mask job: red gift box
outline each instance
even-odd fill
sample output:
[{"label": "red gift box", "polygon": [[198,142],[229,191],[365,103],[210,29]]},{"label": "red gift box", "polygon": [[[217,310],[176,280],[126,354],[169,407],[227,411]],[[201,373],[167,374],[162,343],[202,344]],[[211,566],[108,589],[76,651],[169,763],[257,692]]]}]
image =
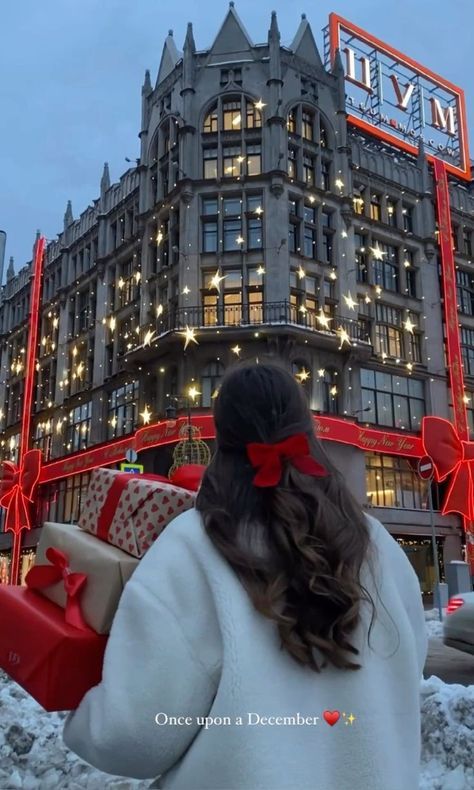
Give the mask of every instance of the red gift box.
[{"label": "red gift box", "polygon": [[0,585],[0,666],[15,681],[20,685],[48,712],[72,710],[76,709],[87,691],[101,681],[103,660],[107,639],[107,635],[100,635],[88,627],[80,629],[66,623],[63,609],[35,592],[20,586]]},{"label": "red gift box", "polygon": [[195,494],[166,482],[157,476],[128,474],[105,468],[97,468],[92,471],[89,485],[85,500],[82,504],[78,524],[80,528],[115,546],[139,559],[143,556],[162,531],[174,518],[194,505]]}]

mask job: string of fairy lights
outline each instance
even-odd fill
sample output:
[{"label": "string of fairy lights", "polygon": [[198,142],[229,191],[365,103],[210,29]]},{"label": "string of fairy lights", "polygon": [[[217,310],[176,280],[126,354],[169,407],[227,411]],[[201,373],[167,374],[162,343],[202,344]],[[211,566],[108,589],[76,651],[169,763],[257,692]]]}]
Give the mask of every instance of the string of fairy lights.
[{"label": "string of fairy lights", "polygon": [[[58,312],[58,304],[54,301],[43,319],[45,328],[40,341],[40,355],[36,365],[36,372],[40,374],[46,361],[56,355],[56,359],[68,356],[68,364],[61,364],[61,370],[57,371],[59,391],[63,393],[65,399],[73,397],[81,404],[86,392],[92,389],[89,351],[91,340],[91,325],[94,332],[98,324],[107,330],[102,339],[103,346],[111,346],[111,341],[116,341],[119,330],[125,323],[125,328],[120,338],[127,353],[140,346],[144,348],[156,346],[160,340],[159,325],[141,324],[139,316],[135,313],[124,321],[120,315],[122,309],[131,305],[139,310],[142,285],[149,285],[149,279],[143,278],[137,253],[133,253],[133,260],[137,259],[134,268],[126,277],[121,272],[113,283],[118,291],[126,293],[131,283],[136,291],[136,298],[117,307],[114,303],[110,312],[99,320],[88,305],[86,330],[58,345],[58,339],[61,318]],[[306,299],[296,308],[305,320],[309,313],[314,320],[318,330],[336,336],[339,342],[338,351],[344,351],[349,349],[358,342],[352,339],[345,326],[334,317],[327,314],[321,306],[317,312],[308,306]],[[9,391],[25,374],[25,328],[7,343],[10,359],[7,368],[15,382],[6,380],[6,398],[8,403]],[[361,301],[367,306],[384,297],[384,288],[378,283],[369,285],[357,282],[357,298],[349,291],[341,297],[348,311],[358,314]],[[55,413],[36,423],[36,430],[48,434],[54,431],[61,435],[68,418],[65,414],[57,413],[65,409],[64,403],[57,405],[51,397],[44,402],[35,401],[35,411],[54,409]],[[403,366],[410,376],[418,363],[414,360],[390,355],[383,349],[374,355],[384,364]],[[183,339],[183,351],[187,350],[190,345],[199,345],[198,339],[203,327],[186,324],[184,330],[178,333]],[[225,288],[226,270],[218,267],[208,282],[207,291],[222,296],[221,285]],[[405,308],[407,314],[402,323],[403,330],[410,336],[421,333],[421,327],[415,323],[409,308]],[[156,264],[161,264],[160,247],[167,238],[163,222],[157,229],[156,236],[149,239],[156,244]],[[376,240],[369,248],[372,261],[383,262],[388,254]],[[142,425],[148,425],[156,416],[149,404],[145,404],[139,415]],[[165,314],[166,306],[158,301],[150,301],[148,306],[157,321]],[[201,394],[193,379],[187,388],[186,395],[194,405]],[[340,170],[334,181],[334,187],[339,197],[345,197],[345,186]],[[311,377],[311,371],[304,366],[294,375],[301,384],[306,384]],[[193,292],[188,283],[184,282],[179,290],[187,305]],[[308,275],[301,263],[295,271],[303,292],[304,282]],[[303,196],[311,205],[321,202],[320,198],[307,189]],[[229,351],[238,358],[249,349],[235,343]],[[240,233],[234,238],[237,249],[244,253],[246,238]],[[179,252],[186,262],[186,271],[191,271],[186,259],[196,254],[190,244],[186,253]],[[0,447],[5,447],[4,411],[0,409],[0,420],[3,436],[0,440]],[[262,282],[262,294],[265,288],[264,281],[266,270],[262,264],[255,269]],[[261,221],[264,214],[263,205],[259,204],[252,211],[253,216]],[[335,265],[329,265],[328,279],[334,283],[338,277]],[[17,441],[15,433],[9,440],[10,452],[14,452]],[[261,113],[266,105],[261,99],[254,103],[255,109]],[[114,431],[117,426],[117,415],[109,416],[109,423]],[[339,392],[337,385],[333,384],[330,389],[331,396],[336,398]],[[324,379],[326,371],[322,366],[317,372],[319,380]],[[407,256],[403,261],[403,267],[408,270],[412,265]],[[348,236],[347,230],[341,230],[341,239],[346,240]],[[95,291],[89,286],[89,298],[96,297]],[[78,430],[87,433],[88,426],[80,425]],[[370,318],[375,327],[377,323],[375,314]],[[172,213],[176,208],[171,204],[166,207]],[[110,284],[103,281],[101,286],[106,290]],[[243,156],[236,158],[240,166],[244,160]],[[346,252],[341,250],[341,260],[346,258]],[[261,332],[255,331],[252,335],[257,339]],[[236,123],[241,124],[241,118],[236,114]],[[128,378],[120,387],[130,385]],[[354,204],[363,199],[354,196]],[[361,214],[360,210],[354,205],[356,215]],[[168,273],[162,273],[163,279],[168,280]],[[463,398],[467,404],[470,397],[466,394]],[[74,325],[79,318],[79,314],[74,315]],[[103,368],[105,363],[103,359],[98,368]],[[240,172],[236,177],[236,182],[241,180]],[[159,367],[160,373],[165,373],[165,368]],[[69,410],[69,418],[73,416],[73,410]],[[265,250],[262,246],[260,251],[264,256]],[[139,246],[142,240],[138,238],[136,242]],[[408,346],[408,356],[413,354]],[[198,298],[202,293],[203,289],[199,289]],[[71,295],[70,303],[76,298]],[[206,332],[211,327],[205,325]],[[220,199],[225,200],[226,193]],[[242,219],[242,213],[237,218]]]}]

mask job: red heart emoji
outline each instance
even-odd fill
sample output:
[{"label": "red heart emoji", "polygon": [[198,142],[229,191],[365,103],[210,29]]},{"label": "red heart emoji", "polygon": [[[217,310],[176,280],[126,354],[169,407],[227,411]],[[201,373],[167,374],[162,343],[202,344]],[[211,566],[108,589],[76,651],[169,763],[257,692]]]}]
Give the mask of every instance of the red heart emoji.
[{"label": "red heart emoji", "polygon": [[340,717],[340,715],[339,711],[332,711],[326,710],[323,712],[323,716],[325,720],[330,726],[334,726],[335,722],[336,724]]},{"label": "red heart emoji", "polygon": [[148,523],[146,528],[148,532],[154,531],[156,528],[155,524],[151,523]]}]

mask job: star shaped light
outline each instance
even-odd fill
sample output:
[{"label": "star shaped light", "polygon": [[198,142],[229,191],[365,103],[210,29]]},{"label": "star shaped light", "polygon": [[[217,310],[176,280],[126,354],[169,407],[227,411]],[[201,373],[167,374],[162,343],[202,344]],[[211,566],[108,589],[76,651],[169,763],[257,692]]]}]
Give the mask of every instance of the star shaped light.
[{"label": "star shaped light", "polygon": [[334,281],[337,280],[337,275],[335,271],[331,271],[329,278]]},{"label": "star shaped light", "polygon": [[239,345],[237,343],[231,350],[238,358],[240,355],[241,349]]},{"label": "star shaped light", "polygon": [[148,406],[145,406],[144,410],[140,413],[140,415],[145,425],[150,423],[151,418],[152,414],[148,408]]},{"label": "star shaped light", "polygon": [[255,108],[261,111],[266,105],[260,97],[259,101],[254,104]]},{"label": "star shaped light", "polygon": [[182,293],[184,294],[182,295],[188,295],[190,292],[190,290],[188,286],[186,285],[183,289]]},{"label": "star shaped light", "polygon": [[351,727],[356,718],[352,713],[351,713],[347,718],[350,723]]},{"label": "star shaped light", "polygon": [[338,392],[337,387],[338,386],[334,386],[330,389],[330,393],[333,397],[337,395]]},{"label": "star shaped light", "polygon": [[297,271],[298,278],[301,279],[305,278],[306,274],[304,270],[301,265]]},{"label": "star shaped light", "polygon": [[164,309],[162,304],[159,304],[156,309],[157,317],[160,317],[162,314]]},{"label": "star shaped light", "polygon": [[378,245],[375,247],[370,247],[370,251],[371,251],[375,260],[377,260],[382,261],[384,256],[388,254],[385,252]]},{"label": "star shaped light", "polygon": [[306,381],[310,378],[310,374],[304,367],[294,376],[301,382],[299,383],[303,383]]},{"label": "star shaped light", "polygon": [[307,309],[305,305],[301,305],[299,308],[299,313],[300,311],[303,315],[307,313]]},{"label": "star shaped light", "polygon": [[319,378],[320,378],[324,377],[325,373],[325,369],[323,368],[319,369],[318,370],[318,374]]},{"label": "star shaped light", "polygon": [[342,189],[344,186],[344,182],[342,181],[343,180],[339,178],[335,180],[335,185],[338,189]]},{"label": "star shaped light", "polygon": [[152,341],[155,339],[156,331],[148,329],[144,337],[143,343],[143,347],[151,346]]},{"label": "star shaped light", "polygon": [[186,350],[190,342],[194,342],[194,343],[198,344],[198,340],[197,342],[195,335],[196,330],[194,328],[190,328],[187,325],[185,331],[178,333],[185,337],[185,341],[184,350]]},{"label": "star shaped light", "polygon": [[219,271],[219,269],[212,278],[211,277],[209,289],[214,288],[216,288],[219,293],[220,293],[220,282],[224,280],[226,277],[226,275],[222,276],[220,276]]},{"label": "star shaped light", "polygon": [[263,266],[259,266],[257,269],[257,274],[261,276],[265,274],[265,268]]},{"label": "star shaped light", "polygon": [[371,303],[371,299],[369,295],[367,294],[366,293],[364,300],[366,304],[367,304]]},{"label": "star shaped light", "polygon": [[470,399],[469,396],[465,395],[463,396],[463,400],[465,404],[469,404],[470,403]]},{"label": "star shaped light", "polygon": [[255,212],[253,212],[259,216],[263,213],[263,210],[261,206],[258,206],[255,210]]},{"label": "star shaped light", "polygon": [[351,291],[349,291],[347,296],[343,295],[343,298],[346,304],[349,308],[349,309],[354,310],[357,305],[357,303],[353,298],[350,292]]},{"label": "star shaped light", "polygon": [[321,326],[325,329],[330,330],[329,323],[332,319],[327,316],[324,312],[322,308],[321,309],[319,315],[316,316],[316,319]]},{"label": "star shaped light", "polygon": [[341,326],[337,328],[336,332],[340,339],[341,343],[339,347],[339,350],[343,348],[345,342],[346,343],[350,346],[351,344],[350,338],[346,330]]},{"label": "star shaped light", "polygon": [[189,388],[188,393],[189,396],[193,401],[194,402],[197,396],[201,394],[194,385],[193,386]]},{"label": "star shaped light", "polygon": [[238,243],[240,245],[244,243],[244,239],[240,234],[236,239],[236,243]]},{"label": "star shaped light", "polygon": [[408,317],[406,321],[404,322],[404,326],[405,330],[412,334],[413,334],[413,331],[416,327],[416,325],[412,323],[411,319]]}]

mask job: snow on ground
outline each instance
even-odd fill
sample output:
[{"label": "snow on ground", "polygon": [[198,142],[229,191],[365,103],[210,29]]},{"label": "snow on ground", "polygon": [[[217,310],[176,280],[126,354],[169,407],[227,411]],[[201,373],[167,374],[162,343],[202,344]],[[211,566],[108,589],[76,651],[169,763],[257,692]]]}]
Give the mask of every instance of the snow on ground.
[{"label": "snow on ground", "polygon": [[[433,609],[425,611],[425,619],[427,632],[429,638],[436,637],[443,637],[443,625],[439,618],[439,614],[438,609]],[[443,620],[446,615],[446,609],[443,609]]]},{"label": "snow on ground", "polygon": [[65,713],[47,713],[19,686],[12,681],[0,669],[0,790],[57,790],[101,790],[111,788],[115,790],[142,790],[149,787],[149,782],[112,777],[89,766],[69,751],[62,741],[62,730]]},{"label": "snow on ground", "polygon": [[[0,790],[113,790],[144,790],[150,786],[150,782],[111,777],[87,765],[67,749],[62,742],[63,713],[47,713],[21,688],[0,671]],[[472,756],[474,752],[474,687],[443,683],[439,678],[433,676],[421,683],[422,745],[422,771],[420,790],[468,790],[474,787],[474,772]],[[430,634],[438,635],[441,624],[436,609],[426,613],[427,627]]]}]

